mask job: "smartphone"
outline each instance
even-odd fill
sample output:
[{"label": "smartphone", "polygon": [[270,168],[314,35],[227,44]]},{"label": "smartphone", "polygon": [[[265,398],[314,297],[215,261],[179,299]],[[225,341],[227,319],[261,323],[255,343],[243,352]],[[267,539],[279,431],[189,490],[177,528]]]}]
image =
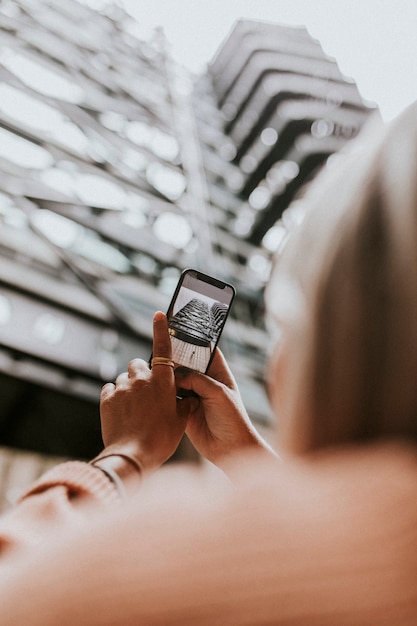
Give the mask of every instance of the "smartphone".
[{"label": "smartphone", "polygon": [[206,373],[221,335],[235,295],[234,286],[190,268],[182,272],[167,312],[168,324],[172,348],[172,358],[176,366],[181,366],[201,372]]}]

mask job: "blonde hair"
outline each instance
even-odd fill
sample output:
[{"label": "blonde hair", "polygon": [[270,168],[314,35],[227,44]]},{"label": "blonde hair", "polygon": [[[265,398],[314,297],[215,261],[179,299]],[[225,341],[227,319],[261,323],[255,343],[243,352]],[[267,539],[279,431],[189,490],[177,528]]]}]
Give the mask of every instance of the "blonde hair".
[{"label": "blonde hair", "polygon": [[285,391],[289,397],[289,415],[284,417],[291,420],[296,431],[296,449],[304,452],[326,446],[391,437],[417,440],[417,105],[412,105],[385,130],[379,126],[363,132],[344,155],[316,179],[304,199],[307,209],[303,222],[290,237],[287,246],[273,271],[266,295],[267,309],[285,325],[292,327],[292,372],[290,388]]}]

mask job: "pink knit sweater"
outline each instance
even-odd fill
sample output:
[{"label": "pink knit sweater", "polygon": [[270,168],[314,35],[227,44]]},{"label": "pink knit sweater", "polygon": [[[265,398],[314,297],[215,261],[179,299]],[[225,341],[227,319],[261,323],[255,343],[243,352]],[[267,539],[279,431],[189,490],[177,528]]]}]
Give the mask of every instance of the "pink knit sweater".
[{"label": "pink knit sweater", "polygon": [[0,524],[4,552],[0,567],[0,623],[6,626],[153,626],[232,626],[261,625],[316,626],[416,626],[417,620],[417,450],[393,444],[328,453],[302,462],[270,463],[254,458],[240,459],[233,485],[206,477],[204,472],[182,468],[161,471],[151,478],[128,504],[120,503],[111,485],[99,470],[83,464],[66,464],[50,471]]}]

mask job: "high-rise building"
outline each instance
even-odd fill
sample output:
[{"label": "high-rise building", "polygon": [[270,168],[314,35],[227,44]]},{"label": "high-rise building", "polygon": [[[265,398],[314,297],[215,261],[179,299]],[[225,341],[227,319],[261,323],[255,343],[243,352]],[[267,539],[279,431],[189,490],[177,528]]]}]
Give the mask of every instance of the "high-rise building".
[{"label": "high-rise building", "polygon": [[[357,132],[375,108],[364,103],[354,83],[341,74],[334,59],[327,57],[305,29],[242,20],[236,23],[204,75],[195,78],[171,59],[161,30],[144,43],[133,34],[132,19],[117,6],[98,12],[74,0],[1,0],[0,11],[0,445],[44,455],[90,457],[101,447],[97,403],[102,382],[114,379],[132,357],[148,358],[151,351],[151,318],[155,309],[165,310],[181,270],[190,266],[233,283],[238,293],[221,344],[239,383],[248,411],[259,427],[270,427],[270,414],[263,384],[267,339],[264,331],[262,294],[273,254],[296,210],[286,211],[306,181]],[[188,455],[186,443],[179,455]]]}]

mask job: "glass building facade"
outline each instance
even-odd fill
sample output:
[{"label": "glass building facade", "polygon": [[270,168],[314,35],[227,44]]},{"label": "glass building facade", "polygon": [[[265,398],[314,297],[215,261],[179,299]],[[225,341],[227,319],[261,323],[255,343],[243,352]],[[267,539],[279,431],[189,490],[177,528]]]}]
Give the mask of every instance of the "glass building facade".
[{"label": "glass building facade", "polygon": [[[363,102],[354,82],[341,74],[335,60],[326,56],[307,30],[242,20],[236,23],[204,75],[194,77],[172,60],[162,31],[157,30],[148,42],[135,37],[133,20],[118,6],[96,11],[74,0],[1,0],[0,5],[0,443],[4,448],[1,475],[10,474],[11,449],[45,457],[92,457],[101,447],[97,403],[103,382],[114,379],[132,357],[148,358],[151,351],[151,321],[154,310],[165,310],[182,269],[192,267],[235,284],[237,295],[220,344],[240,385],[248,411],[260,428],[270,428],[271,418],[263,382],[267,346],[262,295],[274,252],[281,246],[291,222],[300,216],[295,200],[302,186],[353,136],[376,108]],[[194,456],[185,443],[178,453],[179,458]]]}]

